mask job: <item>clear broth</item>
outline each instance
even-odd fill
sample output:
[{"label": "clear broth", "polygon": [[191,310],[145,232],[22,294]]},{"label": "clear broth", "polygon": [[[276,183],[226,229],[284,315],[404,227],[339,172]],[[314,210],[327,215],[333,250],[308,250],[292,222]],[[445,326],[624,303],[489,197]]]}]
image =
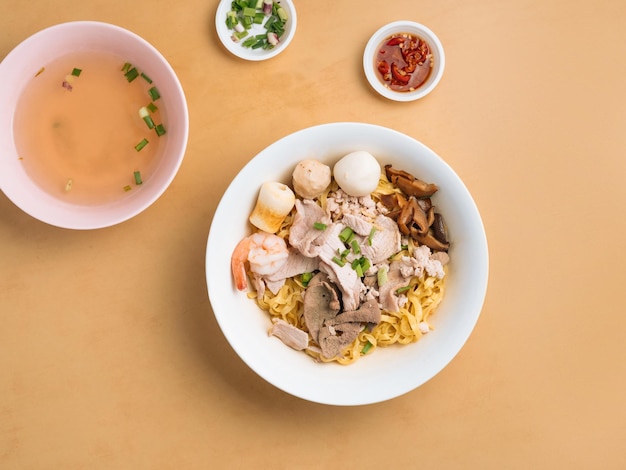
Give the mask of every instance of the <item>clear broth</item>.
[{"label": "clear broth", "polygon": [[[166,134],[159,137],[154,129],[150,129],[139,114],[139,109],[152,102],[148,90],[157,84],[151,83],[140,76],[129,83],[122,69],[126,60],[110,53],[89,51],[69,54],[43,66],[39,72],[35,71],[18,100],[13,123],[13,130],[16,147],[25,170],[36,184],[53,196],[75,204],[88,205],[106,204],[128,196],[142,188],[136,182],[134,173],[139,170],[142,182],[149,179],[158,164],[159,148],[165,144]],[[150,115],[155,124],[163,124],[167,130],[166,117],[159,100],[155,101],[158,110]],[[145,138],[149,143],[139,151],[134,147]],[[80,76],[72,78],[73,68],[81,69]]]}]

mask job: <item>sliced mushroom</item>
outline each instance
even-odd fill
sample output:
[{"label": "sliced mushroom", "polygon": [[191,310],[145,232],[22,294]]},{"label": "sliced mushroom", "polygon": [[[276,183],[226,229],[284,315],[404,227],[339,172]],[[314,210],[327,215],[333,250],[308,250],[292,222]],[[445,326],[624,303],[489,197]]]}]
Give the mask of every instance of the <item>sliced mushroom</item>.
[{"label": "sliced mushroom", "polygon": [[428,232],[429,224],[427,215],[420,206],[415,197],[411,197],[406,205],[403,207],[401,212],[396,221],[401,232],[406,235],[416,236],[412,234],[424,235]]},{"label": "sliced mushroom", "polygon": [[424,198],[432,196],[438,189],[437,185],[425,182],[416,178],[406,171],[394,169],[391,165],[385,165],[385,172],[388,179],[404,192],[407,196],[414,196],[418,198]]},{"label": "sliced mushroom", "polygon": [[435,219],[436,215],[434,206],[432,206],[426,211],[427,223],[428,227],[431,227],[435,221]]},{"label": "sliced mushroom", "polygon": [[425,182],[421,180],[417,179],[410,180],[403,177],[396,177],[393,181],[405,194],[419,198],[430,197],[438,190],[438,186],[434,184]]},{"label": "sliced mushroom", "polygon": [[414,238],[421,244],[428,246],[431,250],[436,251],[447,251],[449,248],[449,243],[444,243],[436,239],[431,230],[425,235],[418,236]]},{"label": "sliced mushroom", "polygon": [[408,179],[414,179],[414,176],[402,170],[398,170],[393,168],[391,164],[387,164],[386,166],[385,164],[385,172],[387,177],[389,181],[392,181],[394,177],[402,176]]},{"label": "sliced mushroom", "polygon": [[444,222],[442,215],[438,213],[434,213],[434,220],[432,224],[432,228],[434,237],[439,241],[443,243],[448,243],[448,239]]},{"label": "sliced mushroom", "polygon": [[430,198],[420,198],[419,200],[418,198],[418,203],[423,210],[425,211],[429,211],[433,206],[432,201]]}]

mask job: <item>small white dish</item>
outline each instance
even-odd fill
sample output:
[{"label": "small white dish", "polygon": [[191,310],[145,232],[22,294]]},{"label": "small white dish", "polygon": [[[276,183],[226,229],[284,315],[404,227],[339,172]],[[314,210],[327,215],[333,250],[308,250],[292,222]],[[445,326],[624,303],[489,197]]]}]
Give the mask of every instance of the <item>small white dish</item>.
[{"label": "small white dish", "polygon": [[266,33],[265,25],[265,21],[261,24],[253,24],[247,36],[236,43],[233,39],[233,35],[234,31],[228,28],[226,24],[227,13],[231,10],[232,0],[221,0],[218,6],[215,19],[217,35],[224,46],[228,51],[239,58],[251,61],[260,61],[269,59],[276,56],[286,49],[293,38],[295,34],[297,25],[297,16],[295,7],[292,0],[276,0],[273,2],[278,4],[286,11],[288,18],[285,24],[285,30],[277,45],[270,49],[244,47],[242,44],[247,38],[256,35]]},{"label": "small white dish", "polygon": [[[445,54],[442,44],[436,35],[428,28],[422,24],[410,21],[396,21],[382,27],[374,33],[366,45],[363,57],[363,66],[366,77],[373,89],[386,98],[396,101],[414,101],[427,95],[437,86],[443,74],[445,66]],[[413,91],[395,91],[384,83],[379,72],[376,58],[379,47],[388,37],[400,33],[404,33],[417,36],[422,39],[428,44],[432,56],[433,66],[425,82]]]}]

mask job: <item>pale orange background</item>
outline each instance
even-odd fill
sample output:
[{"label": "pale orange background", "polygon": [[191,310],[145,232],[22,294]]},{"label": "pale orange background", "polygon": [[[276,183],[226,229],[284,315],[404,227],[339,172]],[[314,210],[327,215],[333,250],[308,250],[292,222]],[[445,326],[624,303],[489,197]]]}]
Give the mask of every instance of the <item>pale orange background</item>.
[{"label": "pale orange background", "polygon": [[[531,468],[626,469],[626,286],[626,222],[622,211],[626,200],[626,3],[622,0],[500,0],[296,1],[299,20],[296,37],[284,54],[264,63],[246,63],[228,54],[219,44],[213,27],[217,1],[110,0],[0,1],[0,58],[34,32],[59,22],[88,19],[114,23],[138,33],[158,48],[174,67],[188,96],[191,126],[187,156],[170,189],[143,214],[116,227],[85,232],[57,229],[30,218],[0,194],[0,469],[10,469],[399,468],[527,469]],[[483,312],[469,341],[448,367],[425,385],[395,400],[364,407],[330,407],[306,402],[277,390],[249,370],[225,341],[212,314],[204,278],[204,255],[209,226],[219,198],[237,171],[264,147],[287,134],[308,126],[335,121],[362,121],[398,129],[430,146],[457,171],[472,193],[484,219],[490,250],[490,282]],[[433,29],[444,44],[448,63],[441,83],[429,97],[413,103],[392,103],[372,93],[361,70],[361,54],[370,35],[384,23],[400,19],[417,20]]]}]

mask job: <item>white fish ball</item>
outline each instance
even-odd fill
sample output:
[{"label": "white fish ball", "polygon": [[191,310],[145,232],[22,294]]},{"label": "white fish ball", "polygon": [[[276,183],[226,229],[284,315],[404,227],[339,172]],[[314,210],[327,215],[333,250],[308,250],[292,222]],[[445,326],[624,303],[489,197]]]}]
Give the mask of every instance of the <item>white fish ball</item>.
[{"label": "white fish ball", "polygon": [[381,173],[381,167],[377,160],[368,151],[355,151],[344,156],[336,163],[333,169],[333,175],[340,188],[349,195],[358,197],[365,196],[373,192],[378,185]]}]

